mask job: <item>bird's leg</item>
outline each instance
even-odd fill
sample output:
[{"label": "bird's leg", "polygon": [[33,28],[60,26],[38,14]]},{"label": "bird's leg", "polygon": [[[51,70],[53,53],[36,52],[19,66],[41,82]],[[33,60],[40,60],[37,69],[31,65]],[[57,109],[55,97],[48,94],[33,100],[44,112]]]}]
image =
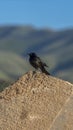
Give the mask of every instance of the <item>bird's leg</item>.
[{"label": "bird's leg", "polygon": [[33,72],[34,75],[36,73],[36,69],[34,69]]},{"label": "bird's leg", "polygon": [[33,74],[37,73],[35,72],[37,71],[33,71]]},{"label": "bird's leg", "polygon": [[35,70],[33,72],[35,73],[39,71],[39,68],[35,68]]}]

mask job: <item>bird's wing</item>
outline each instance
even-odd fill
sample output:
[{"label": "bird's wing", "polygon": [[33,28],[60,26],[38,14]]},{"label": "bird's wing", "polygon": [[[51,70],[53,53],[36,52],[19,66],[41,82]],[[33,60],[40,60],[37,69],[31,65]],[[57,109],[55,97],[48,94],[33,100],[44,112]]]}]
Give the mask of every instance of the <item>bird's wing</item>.
[{"label": "bird's wing", "polygon": [[[42,64],[43,66],[48,67],[46,64],[47,63],[42,62],[42,60],[38,57],[36,57],[36,60],[37,62]],[[37,61],[37,59],[38,59],[38,60]]]},{"label": "bird's wing", "polygon": [[40,58],[39,57],[35,57],[37,58],[35,59],[38,64],[42,63]]},{"label": "bird's wing", "polygon": [[48,67],[46,63],[43,63],[44,66]]}]

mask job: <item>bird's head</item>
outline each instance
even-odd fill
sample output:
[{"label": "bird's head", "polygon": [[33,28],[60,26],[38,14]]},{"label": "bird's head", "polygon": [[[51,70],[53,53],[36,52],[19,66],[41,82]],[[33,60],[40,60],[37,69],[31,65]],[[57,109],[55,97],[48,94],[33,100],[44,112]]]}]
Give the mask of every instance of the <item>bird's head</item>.
[{"label": "bird's head", "polygon": [[33,52],[32,53],[28,53],[28,55],[31,57],[35,57],[37,55]]}]

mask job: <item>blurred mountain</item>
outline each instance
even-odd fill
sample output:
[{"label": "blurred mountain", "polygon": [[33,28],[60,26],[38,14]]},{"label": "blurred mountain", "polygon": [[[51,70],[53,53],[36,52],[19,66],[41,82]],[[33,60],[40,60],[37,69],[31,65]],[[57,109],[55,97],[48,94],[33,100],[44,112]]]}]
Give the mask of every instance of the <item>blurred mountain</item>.
[{"label": "blurred mountain", "polygon": [[73,82],[73,29],[65,29],[57,31],[52,29],[42,28],[44,29],[39,29],[32,26],[1,26],[0,29],[0,79],[3,80],[14,80],[18,77],[22,75],[26,72],[33,68],[30,65],[29,66],[27,53],[33,51],[37,53],[41,58],[43,61],[47,63],[49,67],[48,70],[51,74],[58,77],[68,81]]},{"label": "blurred mountain", "polygon": [[0,80],[0,93],[2,91],[7,87],[12,84],[12,81],[8,81]]}]

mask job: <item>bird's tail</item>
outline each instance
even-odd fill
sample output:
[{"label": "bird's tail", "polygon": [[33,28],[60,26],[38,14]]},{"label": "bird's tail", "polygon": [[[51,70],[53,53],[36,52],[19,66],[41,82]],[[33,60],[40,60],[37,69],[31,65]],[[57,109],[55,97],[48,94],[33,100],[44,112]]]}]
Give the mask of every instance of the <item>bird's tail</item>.
[{"label": "bird's tail", "polygon": [[43,65],[41,68],[41,70],[42,72],[48,75],[50,75],[50,74],[44,67]]}]

